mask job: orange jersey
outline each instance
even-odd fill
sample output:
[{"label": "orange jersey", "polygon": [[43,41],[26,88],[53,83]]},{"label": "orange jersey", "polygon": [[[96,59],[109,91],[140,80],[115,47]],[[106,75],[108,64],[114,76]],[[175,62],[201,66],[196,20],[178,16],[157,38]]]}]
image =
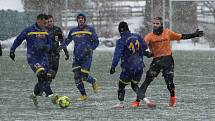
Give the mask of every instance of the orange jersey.
[{"label": "orange jersey", "polygon": [[172,54],[172,50],[170,45],[170,41],[175,40],[180,40],[182,36],[181,34],[176,33],[169,29],[164,29],[161,35],[157,35],[153,34],[153,32],[150,33],[146,35],[144,39],[148,45],[150,50],[153,54],[153,58],[155,58],[163,56],[167,56]]}]

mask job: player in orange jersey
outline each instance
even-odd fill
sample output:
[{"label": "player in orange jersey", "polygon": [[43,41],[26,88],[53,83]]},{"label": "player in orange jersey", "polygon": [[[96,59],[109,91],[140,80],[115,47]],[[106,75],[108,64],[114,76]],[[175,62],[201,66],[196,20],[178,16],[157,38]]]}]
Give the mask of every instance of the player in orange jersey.
[{"label": "player in orange jersey", "polygon": [[155,17],[152,22],[153,22],[153,31],[146,35],[144,39],[148,45],[150,50],[153,55],[153,59],[150,65],[150,67],[146,74],[146,76],[145,80],[138,91],[136,101],[132,102],[132,107],[139,107],[141,102],[139,101],[144,100],[149,108],[150,107],[154,106],[154,105],[149,99],[145,98],[145,93],[149,85],[153,80],[156,76],[157,77],[160,72],[162,72],[162,76],[163,76],[170,94],[169,103],[169,105],[172,109],[175,105],[176,101],[175,90],[175,86],[173,82],[174,72],[174,61],[170,44],[170,41],[177,40],[185,39],[189,39],[203,36],[203,31],[196,30],[196,32],[189,34],[180,34],[172,31],[172,30],[163,28],[163,22],[161,17]]}]

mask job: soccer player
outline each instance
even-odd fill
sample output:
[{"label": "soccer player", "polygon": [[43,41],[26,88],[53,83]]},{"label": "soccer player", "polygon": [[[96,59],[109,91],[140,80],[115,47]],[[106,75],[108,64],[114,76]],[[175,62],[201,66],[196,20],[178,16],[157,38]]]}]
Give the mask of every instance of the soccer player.
[{"label": "soccer player", "polygon": [[153,59],[150,65],[150,67],[146,74],[146,76],[145,80],[140,87],[136,100],[137,101],[132,102],[132,106],[135,107],[139,107],[140,105],[140,101],[144,99],[147,88],[156,76],[157,77],[161,71],[165,81],[165,82],[170,93],[169,104],[169,105],[172,109],[175,105],[176,101],[175,86],[173,82],[174,72],[174,61],[170,44],[170,41],[174,40],[189,39],[196,37],[200,37],[203,36],[203,31],[199,31],[198,28],[195,33],[189,34],[181,34],[174,32],[171,30],[166,28],[165,30],[163,27],[163,22],[161,17],[155,17],[152,22],[153,22],[153,32],[150,33],[146,35],[144,39],[149,46],[149,48],[153,55]]},{"label": "soccer player", "polygon": [[[128,26],[126,22],[123,21],[119,23],[118,29],[121,36],[121,38],[117,40],[116,46],[112,62],[112,65],[110,70],[110,74],[114,74],[115,73],[115,69],[121,58],[121,68],[122,72],[120,74],[120,79],[118,85],[118,99],[120,102],[112,107],[115,108],[122,108],[124,107],[123,100],[124,102],[125,92],[125,87],[129,84],[131,84],[131,87],[136,94],[138,90],[139,89],[138,84],[141,79],[143,72],[144,65],[143,60],[143,55],[145,55],[147,47],[147,44],[145,43],[140,35],[133,33],[131,33]],[[148,56],[150,57],[151,56],[148,52]]]},{"label": "soccer player", "polygon": [[58,97],[57,95],[54,95],[50,86],[50,82],[51,76],[49,72],[48,74],[48,52],[51,47],[51,40],[45,28],[47,25],[47,19],[48,19],[46,14],[39,14],[37,17],[36,23],[29,27],[28,27],[21,32],[14,41],[13,45],[10,49],[10,57],[14,62],[15,60],[15,51],[18,46],[25,40],[27,41],[27,59],[28,63],[31,68],[35,73],[37,75],[38,81],[35,86],[33,94],[29,97],[33,100],[35,106],[38,106],[37,96],[41,96],[44,91],[46,95],[46,96],[51,98],[52,102],[55,103]]},{"label": "soccer player", "polygon": [[[49,51],[48,59],[49,63],[49,72],[51,73],[52,77],[52,79],[54,79],[56,75],[58,70],[59,64],[60,55],[58,50],[57,49],[59,48],[59,44],[63,42],[64,38],[63,39],[63,34],[61,28],[58,27],[54,25],[54,24],[53,16],[52,15],[48,15],[48,25],[47,27],[49,35],[52,41],[52,46]],[[66,48],[64,50],[63,48],[66,57],[65,60],[68,60],[69,58],[69,54]]]},{"label": "soccer player", "polygon": [[77,18],[78,26],[75,27],[70,30],[67,40],[62,44],[61,48],[63,48],[69,44],[73,39],[74,43],[74,50],[73,54],[74,58],[73,59],[72,70],[74,73],[74,77],[76,85],[81,94],[81,96],[75,100],[80,101],[84,101],[88,99],[88,97],[85,90],[83,81],[86,81],[92,84],[93,91],[94,93],[98,93],[98,84],[97,79],[93,78],[90,74],[90,69],[92,61],[93,52],[97,47],[99,45],[99,41],[96,33],[93,27],[86,24],[86,18],[85,14],[81,13],[80,12],[77,16]]},{"label": "soccer player", "polygon": [[0,56],[2,56],[2,51],[1,42],[0,45]]}]

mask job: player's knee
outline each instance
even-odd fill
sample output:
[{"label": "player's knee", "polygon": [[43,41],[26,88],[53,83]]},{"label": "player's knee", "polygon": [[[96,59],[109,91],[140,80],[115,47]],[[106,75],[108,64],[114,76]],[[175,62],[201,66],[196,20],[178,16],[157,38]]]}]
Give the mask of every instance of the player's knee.
[{"label": "player's knee", "polygon": [[74,71],[74,79],[76,80],[80,80],[81,79],[81,75],[80,71]]},{"label": "player's knee", "polygon": [[82,72],[82,79],[83,81],[87,81],[89,74],[87,73]]},{"label": "player's knee", "polygon": [[132,88],[134,92],[137,92],[139,88],[138,85],[138,83],[134,83],[132,80],[131,84],[131,88]]},{"label": "player's knee", "polygon": [[146,74],[148,75],[145,75],[149,78],[153,78],[157,77],[158,73],[158,72],[150,70],[149,71],[148,70]]},{"label": "player's knee", "polygon": [[169,80],[173,79],[174,75],[174,72],[172,71],[168,71],[163,73],[164,78]]}]

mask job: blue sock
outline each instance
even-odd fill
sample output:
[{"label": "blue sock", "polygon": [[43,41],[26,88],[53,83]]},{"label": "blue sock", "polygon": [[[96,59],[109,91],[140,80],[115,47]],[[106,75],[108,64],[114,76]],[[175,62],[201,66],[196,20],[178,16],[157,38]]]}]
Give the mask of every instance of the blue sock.
[{"label": "blue sock", "polygon": [[90,75],[89,74],[87,81],[88,82],[92,84],[96,83],[95,82],[95,79]]},{"label": "blue sock", "polygon": [[82,95],[86,95],[86,94],[83,82],[80,83],[76,85],[79,90],[81,94]]}]

